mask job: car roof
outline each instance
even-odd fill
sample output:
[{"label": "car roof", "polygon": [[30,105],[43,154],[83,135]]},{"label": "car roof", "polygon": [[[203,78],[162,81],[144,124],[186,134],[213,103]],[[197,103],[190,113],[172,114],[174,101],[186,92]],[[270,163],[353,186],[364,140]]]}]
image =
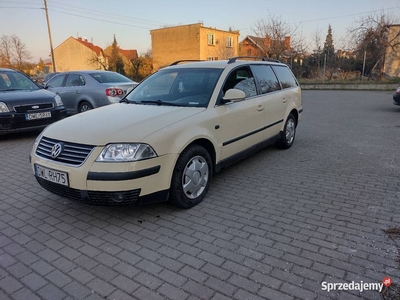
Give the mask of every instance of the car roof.
[{"label": "car roof", "polygon": [[166,68],[213,68],[224,69],[229,66],[237,66],[249,64],[261,64],[282,65],[286,65],[278,60],[266,58],[242,56],[234,57],[227,60],[203,61],[185,60],[180,60],[173,63],[169,66],[165,67]]},{"label": "car roof", "polygon": [[9,71],[14,72],[19,72],[13,69],[5,68],[0,68],[0,71],[4,71],[2,72],[6,71],[11,72]]}]

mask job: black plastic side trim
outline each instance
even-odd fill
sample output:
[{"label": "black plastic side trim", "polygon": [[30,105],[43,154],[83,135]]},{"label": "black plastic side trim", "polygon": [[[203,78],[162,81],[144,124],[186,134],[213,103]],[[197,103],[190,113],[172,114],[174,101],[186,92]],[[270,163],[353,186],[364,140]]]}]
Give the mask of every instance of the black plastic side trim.
[{"label": "black plastic side trim", "polygon": [[235,163],[236,162],[241,160],[262,149],[270,145],[275,143],[279,138],[280,137],[280,133],[276,135],[253,146],[244,150],[225,159],[219,162],[216,166],[215,170],[218,172],[223,168],[227,167]]},{"label": "black plastic side trim", "polygon": [[89,172],[87,176],[87,180],[102,181],[112,181],[129,180],[136,179],[153,175],[159,172],[160,168],[160,166],[156,166],[150,168],[136,171],[128,172]]},{"label": "black plastic side trim", "polygon": [[258,129],[254,131],[253,131],[241,136],[239,136],[235,138],[225,142],[223,142],[223,146],[226,146],[230,144],[235,142],[252,135],[269,128],[283,122],[283,118],[282,120],[277,121],[273,123]]}]

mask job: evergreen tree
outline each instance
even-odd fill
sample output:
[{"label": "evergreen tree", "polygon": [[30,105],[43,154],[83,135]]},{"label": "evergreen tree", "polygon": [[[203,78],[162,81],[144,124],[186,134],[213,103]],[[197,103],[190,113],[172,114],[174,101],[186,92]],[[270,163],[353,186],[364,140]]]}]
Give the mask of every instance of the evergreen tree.
[{"label": "evergreen tree", "polygon": [[326,75],[328,75],[328,78],[331,80],[336,68],[336,59],[334,47],[333,43],[332,30],[330,23],[328,27],[328,32],[326,38],[322,54],[322,59],[326,61],[324,62],[325,66]]},{"label": "evergreen tree", "polygon": [[114,38],[113,42],[111,46],[111,54],[108,59],[108,70],[120,73],[121,74],[125,75],[124,66],[123,60],[119,53],[119,49],[115,34],[114,33]]},{"label": "evergreen tree", "polygon": [[334,60],[335,52],[333,43],[332,30],[331,26],[329,23],[328,30],[328,31],[324,45],[323,52],[326,56],[326,61],[330,63],[331,62]]}]

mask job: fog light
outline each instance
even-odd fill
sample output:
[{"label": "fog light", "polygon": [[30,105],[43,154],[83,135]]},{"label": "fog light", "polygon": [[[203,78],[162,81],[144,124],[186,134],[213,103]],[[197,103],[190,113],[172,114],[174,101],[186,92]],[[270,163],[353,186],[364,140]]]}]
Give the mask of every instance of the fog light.
[{"label": "fog light", "polygon": [[111,198],[113,201],[119,203],[124,201],[125,199],[125,197],[123,193],[114,193]]}]

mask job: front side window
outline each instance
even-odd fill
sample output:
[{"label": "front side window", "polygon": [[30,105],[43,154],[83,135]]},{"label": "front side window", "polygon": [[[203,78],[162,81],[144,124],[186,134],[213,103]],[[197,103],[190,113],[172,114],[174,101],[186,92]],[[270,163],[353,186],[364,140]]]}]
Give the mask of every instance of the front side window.
[{"label": "front side window", "polygon": [[230,73],[225,83],[223,88],[223,92],[226,93],[227,90],[232,89],[232,88],[241,90],[246,94],[246,98],[252,97],[257,95],[257,92],[255,82],[252,74],[250,69],[246,66],[247,67],[242,67],[234,70]]},{"label": "front side window", "polygon": [[206,107],[210,101],[211,95],[222,72],[222,69],[206,68],[178,68],[176,69],[168,69],[160,70],[149,77],[137,86],[126,98],[129,101],[139,104],[146,104],[165,105],[197,107]]},{"label": "front side window", "polygon": [[281,84],[283,89],[287,88],[296,87],[298,86],[298,84],[294,76],[287,66],[272,66],[272,68],[276,74]]},{"label": "front side window", "polygon": [[261,93],[264,94],[276,91],[281,89],[280,85],[276,76],[270,66],[266,65],[253,65],[251,67],[254,73],[261,90]]},{"label": "front side window", "polygon": [[66,74],[59,74],[50,79],[47,85],[48,87],[53,88],[62,87],[63,82],[65,78]]}]

